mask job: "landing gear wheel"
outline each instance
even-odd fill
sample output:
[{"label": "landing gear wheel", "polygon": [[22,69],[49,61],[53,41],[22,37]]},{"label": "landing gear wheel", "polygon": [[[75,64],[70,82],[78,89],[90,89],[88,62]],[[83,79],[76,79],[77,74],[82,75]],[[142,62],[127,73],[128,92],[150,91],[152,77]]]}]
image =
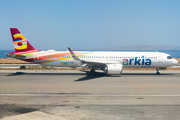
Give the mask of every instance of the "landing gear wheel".
[{"label": "landing gear wheel", "polygon": [[90,72],[92,76],[95,76],[96,74],[95,70],[93,69],[92,68]]},{"label": "landing gear wheel", "polygon": [[160,75],[159,68],[156,68],[157,72],[155,73],[158,75]]},{"label": "landing gear wheel", "polygon": [[160,75],[160,72],[155,73],[158,75]]}]

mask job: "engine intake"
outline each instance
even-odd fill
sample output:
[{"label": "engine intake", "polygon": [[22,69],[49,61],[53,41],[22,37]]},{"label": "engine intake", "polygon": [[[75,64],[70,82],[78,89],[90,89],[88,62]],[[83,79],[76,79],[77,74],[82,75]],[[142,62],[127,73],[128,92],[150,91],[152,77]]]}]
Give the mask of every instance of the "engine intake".
[{"label": "engine intake", "polygon": [[122,64],[111,64],[107,65],[107,67],[105,68],[105,72],[108,74],[121,74],[122,72],[122,68],[123,68]]}]

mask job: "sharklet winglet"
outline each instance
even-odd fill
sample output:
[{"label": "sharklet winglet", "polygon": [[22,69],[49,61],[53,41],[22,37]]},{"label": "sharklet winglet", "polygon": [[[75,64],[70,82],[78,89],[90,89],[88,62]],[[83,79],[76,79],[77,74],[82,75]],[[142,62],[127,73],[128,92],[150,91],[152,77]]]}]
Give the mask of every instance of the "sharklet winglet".
[{"label": "sharklet winglet", "polygon": [[83,60],[80,60],[72,50],[68,47],[68,49],[72,56],[74,60],[81,61]]}]

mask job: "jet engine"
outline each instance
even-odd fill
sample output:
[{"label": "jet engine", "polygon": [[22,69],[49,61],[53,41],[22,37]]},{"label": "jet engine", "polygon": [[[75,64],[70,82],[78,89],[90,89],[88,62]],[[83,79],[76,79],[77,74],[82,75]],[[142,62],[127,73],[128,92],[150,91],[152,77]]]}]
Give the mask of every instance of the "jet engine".
[{"label": "jet engine", "polygon": [[122,68],[123,68],[122,64],[108,64],[106,68],[105,67],[105,72],[108,74],[121,74],[122,72]]}]

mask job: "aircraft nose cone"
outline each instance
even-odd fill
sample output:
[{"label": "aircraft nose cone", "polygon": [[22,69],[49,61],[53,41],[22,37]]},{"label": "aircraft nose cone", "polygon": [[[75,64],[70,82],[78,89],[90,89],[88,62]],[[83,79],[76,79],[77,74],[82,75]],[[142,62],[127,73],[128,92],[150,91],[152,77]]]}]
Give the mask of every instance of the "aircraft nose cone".
[{"label": "aircraft nose cone", "polygon": [[173,62],[176,66],[178,63],[178,61],[174,59]]}]

